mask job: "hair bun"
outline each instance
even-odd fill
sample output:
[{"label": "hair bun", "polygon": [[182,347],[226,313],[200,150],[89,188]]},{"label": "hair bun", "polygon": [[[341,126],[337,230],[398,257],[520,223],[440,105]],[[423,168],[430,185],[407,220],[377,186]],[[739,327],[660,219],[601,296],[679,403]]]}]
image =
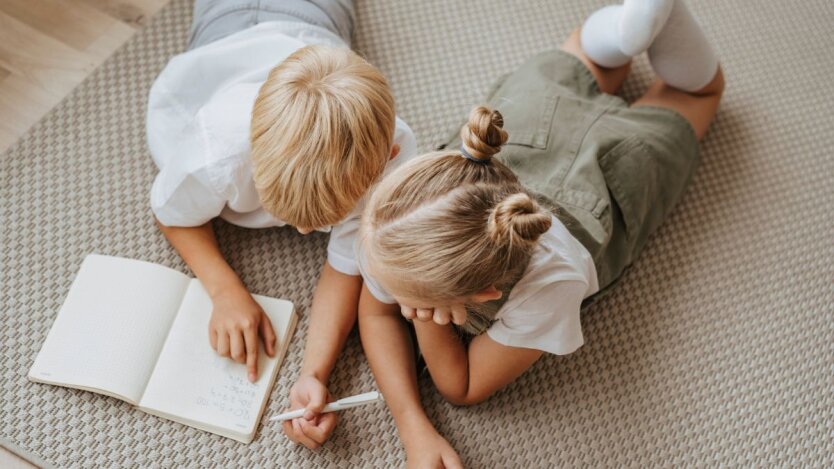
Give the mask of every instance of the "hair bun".
[{"label": "hair bun", "polygon": [[520,192],[509,195],[497,204],[489,219],[488,232],[493,239],[499,242],[506,240],[512,243],[515,239],[531,243],[536,242],[541,235],[550,229],[552,222],[551,215],[540,207],[538,203],[525,193]]},{"label": "hair bun", "polygon": [[471,111],[468,121],[462,128],[460,134],[461,140],[468,153],[475,158],[488,161],[492,156],[500,151],[502,145],[507,141],[508,133],[503,129],[504,121],[500,112],[483,106],[478,106]]}]

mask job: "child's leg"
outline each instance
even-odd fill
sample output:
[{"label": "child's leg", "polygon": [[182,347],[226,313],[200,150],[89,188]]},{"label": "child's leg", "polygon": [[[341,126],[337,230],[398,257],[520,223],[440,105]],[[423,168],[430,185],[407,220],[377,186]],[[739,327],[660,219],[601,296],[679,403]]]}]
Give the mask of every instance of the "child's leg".
[{"label": "child's leg", "polygon": [[584,24],[581,39],[582,48],[589,58],[598,64],[609,67],[625,64],[630,58],[648,50],[649,59],[654,70],[667,84],[685,91],[695,92],[707,86],[715,76],[718,65],[717,57],[697,22],[686,7],[684,0],[623,0],[625,4],[605,7],[592,14]]},{"label": "child's leg", "polygon": [[610,5],[597,10],[587,18],[582,28],[581,42],[584,51],[595,63],[607,67],[615,67],[626,64],[633,57],[647,50],[664,26],[677,0],[623,0],[623,5]]},{"label": "child's leg", "polygon": [[228,0],[195,0],[190,38],[187,49],[192,49],[221,39],[229,35],[267,21],[283,21],[308,23],[327,29],[344,39],[347,44],[351,44],[355,18],[354,0],[238,0],[233,2]]},{"label": "child's leg", "polygon": [[622,44],[619,27],[623,13],[623,5],[609,5],[594,12],[584,22],[581,29],[580,41],[582,50],[594,63],[607,68],[615,68],[629,63],[633,54],[629,55],[623,52]]},{"label": "child's leg", "polygon": [[614,29],[618,31],[620,40],[619,49],[625,54],[633,57],[647,50],[666,24],[677,0],[623,0],[622,13],[619,24]]},{"label": "child's leg", "polygon": [[599,65],[588,56],[582,48],[580,36],[580,30],[576,28],[561,46],[561,49],[579,58],[593,74],[601,91],[608,94],[615,94],[625,80],[630,70],[630,59],[624,63],[614,68],[607,68]]},{"label": "child's leg", "polygon": [[696,19],[692,16],[683,0],[676,0],[666,23],[652,43],[648,50],[649,60],[656,74],[668,84],[685,91],[697,92],[708,86],[715,78],[718,68],[718,59]]},{"label": "child's leg", "polygon": [[703,138],[717,111],[724,88],[724,79],[715,54],[696,20],[689,12],[683,0],[674,0],[674,5],[666,23],[648,49],[649,59],[653,68],[659,77],[644,95],[635,102],[632,106],[643,106],[647,105],[671,108],[681,114],[690,122],[699,140]]},{"label": "child's leg", "polygon": [[647,106],[665,107],[676,111],[685,117],[692,126],[699,140],[704,137],[718,109],[720,100],[724,89],[724,80],[720,67],[709,84],[694,92],[686,92],[671,86],[659,79],[652,84],[645,94],[633,103],[632,107]]}]

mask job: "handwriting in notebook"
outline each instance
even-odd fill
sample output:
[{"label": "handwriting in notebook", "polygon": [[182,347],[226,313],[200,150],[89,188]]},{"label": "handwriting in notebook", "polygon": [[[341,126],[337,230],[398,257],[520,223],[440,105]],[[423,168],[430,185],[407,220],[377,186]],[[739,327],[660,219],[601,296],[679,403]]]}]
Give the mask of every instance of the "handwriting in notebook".
[{"label": "handwriting in notebook", "polygon": [[214,385],[204,394],[196,398],[195,403],[200,406],[211,409],[223,415],[240,420],[248,421],[252,410],[252,406],[257,394],[257,389],[256,385],[250,383],[241,377],[230,375],[226,375],[226,379],[222,384]]}]

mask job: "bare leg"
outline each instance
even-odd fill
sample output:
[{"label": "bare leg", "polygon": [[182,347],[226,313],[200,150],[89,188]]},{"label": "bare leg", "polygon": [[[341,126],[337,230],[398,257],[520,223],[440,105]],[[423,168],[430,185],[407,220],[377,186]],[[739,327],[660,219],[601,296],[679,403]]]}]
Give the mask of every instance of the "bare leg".
[{"label": "bare leg", "polygon": [[701,89],[694,92],[686,92],[670,86],[659,79],[655,80],[645,94],[633,103],[631,107],[644,106],[652,106],[669,108],[678,112],[690,122],[699,140],[703,138],[717,112],[724,88],[724,79],[720,67],[711,82]]},{"label": "bare leg", "polygon": [[602,67],[596,64],[583,52],[580,41],[580,29],[576,28],[561,46],[561,49],[579,58],[588,68],[594,76],[601,91],[608,94],[615,94],[622,85],[628,75],[630,68],[630,62],[622,66],[614,68],[608,68]]}]

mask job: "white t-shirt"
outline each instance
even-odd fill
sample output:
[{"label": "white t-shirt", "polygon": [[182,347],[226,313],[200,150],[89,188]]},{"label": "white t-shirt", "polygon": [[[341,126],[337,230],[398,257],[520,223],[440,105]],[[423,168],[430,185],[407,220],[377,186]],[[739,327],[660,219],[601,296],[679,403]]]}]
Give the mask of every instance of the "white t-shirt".
[{"label": "white t-shirt", "polygon": [[[541,236],[523,276],[511,291],[507,300],[496,314],[496,320],[486,333],[498,343],[509,346],[535,349],[561,355],[572,353],[584,343],[580,320],[580,307],[583,299],[597,292],[599,288],[596,270],[590,253],[567,229],[557,218],[553,216],[551,228]],[[361,250],[361,243],[357,243],[359,266],[369,291],[380,301],[391,304],[397,302],[376,280],[367,274],[366,259]]]},{"label": "white t-shirt", "polygon": [[[260,24],[174,57],[160,74],[150,90],[147,117],[148,147],[159,170],[151,190],[151,206],[160,223],[170,226],[198,226],[218,216],[233,224],[249,228],[282,227],[286,223],[263,210],[254,184],[250,154],[250,134],[251,114],[258,91],[272,68],[301,47],[312,44],[347,47],[343,40],[326,29],[304,23],[275,21]],[[349,215],[337,225],[319,230],[332,232],[328,246],[328,262],[338,271],[351,275],[358,275],[353,246],[364,201],[364,197]],[[399,155],[388,163],[385,173],[417,155],[416,141],[412,131],[403,121],[397,118],[394,142],[400,146]]]}]

